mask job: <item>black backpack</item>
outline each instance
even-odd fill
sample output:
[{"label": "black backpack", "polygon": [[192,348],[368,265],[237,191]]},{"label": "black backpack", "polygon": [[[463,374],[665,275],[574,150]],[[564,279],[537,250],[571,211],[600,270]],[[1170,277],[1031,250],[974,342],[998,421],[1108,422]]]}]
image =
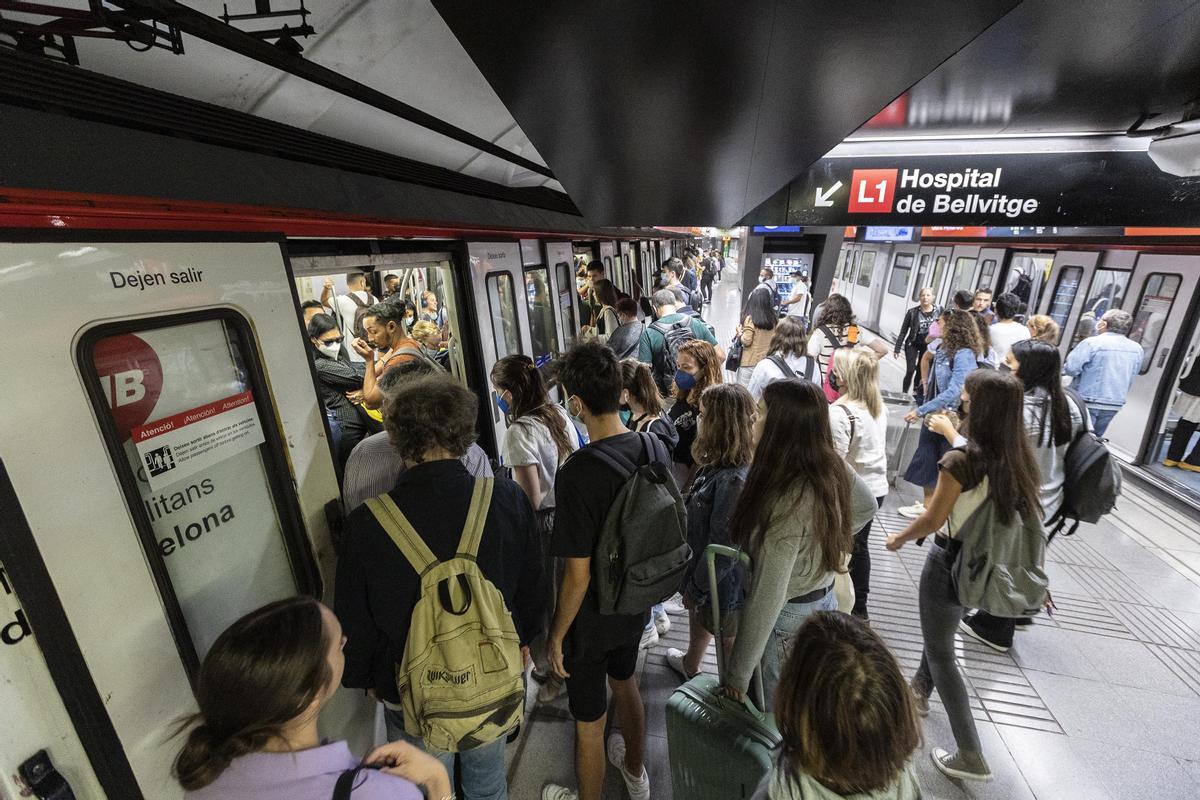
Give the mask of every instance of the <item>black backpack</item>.
[{"label": "black backpack", "polygon": [[657,358],[655,374],[660,390],[665,394],[669,394],[674,376],[678,368],[677,361],[678,351],[683,344],[696,338],[692,326],[692,319],[685,315],[683,318],[669,325],[664,325],[658,321],[653,322],[650,327],[659,332],[664,337],[664,344],[661,353]]},{"label": "black backpack", "polygon": [[599,612],[606,615],[643,613],[672,595],[678,588],[692,556],[687,540],[685,505],[670,471],[671,459],[660,439],[652,433],[637,433],[647,462],[640,466],[601,440],[581,451],[594,455],[624,478],[624,482],[608,511],[598,537],[592,564]]},{"label": "black backpack", "polygon": [[1107,448],[1103,439],[1096,435],[1088,423],[1090,417],[1084,400],[1075,392],[1068,389],[1067,394],[1077,405],[1084,421],[1084,429],[1079,432],[1067,448],[1064,464],[1064,497],[1062,505],[1048,523],[1058,522],[1049,535],[1050,540],[1065,528],[1068,520],[1073,520],[1073,524],[1063,534],[1067,536],[1073,535],[1081,522],[1095,523],[1114,509],[1121,491],[1122,475],[1118,461]]},{"label": "black backpack", "polygon": [[[804,378],[810,382],[820,386],[821,384],[819,365],[816,359],[811,356],[805,356],[806,364]],[[767,357],[767,360],[774,364],[780,371],[785,379],[789,379],[797,377],[796,373],[793,371],[782,356],[778,354],[774,354]]]}]

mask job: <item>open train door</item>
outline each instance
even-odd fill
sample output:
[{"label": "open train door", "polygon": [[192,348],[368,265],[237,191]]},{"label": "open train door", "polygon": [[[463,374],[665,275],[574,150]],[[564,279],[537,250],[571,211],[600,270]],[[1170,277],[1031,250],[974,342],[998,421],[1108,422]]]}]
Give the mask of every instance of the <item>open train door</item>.
[{"label": "open train door", "polygon": [[[23,604],[20,646],[0,648],[5,678],[31,670],[32,686],[48,675],[60,697],[4,698],[7,734],[17,719],[40,715],[0,741],[4,775],[43,747],[64,773],[79,777],[78,797],[177,798],[183,794],[168,772],[180,742],[170,737],[176,720],[195,710],[193,687],[199,663],[219,633],[236,618],[266,602],[300,593],[319,594],[334,572],[325,508],[338,490],[286,261],[278,242],[78,242],[0,243],[0,288],[6,301],[0,321],[11,345],[0,354],[6,377],[0,388],[6,423],[0,427],[5,585]],[[373,710],[353,693],[340,692],[323,722],[323,733],[366,748],[373,734]],[[31,796],[0,783],[4,795]]]}]

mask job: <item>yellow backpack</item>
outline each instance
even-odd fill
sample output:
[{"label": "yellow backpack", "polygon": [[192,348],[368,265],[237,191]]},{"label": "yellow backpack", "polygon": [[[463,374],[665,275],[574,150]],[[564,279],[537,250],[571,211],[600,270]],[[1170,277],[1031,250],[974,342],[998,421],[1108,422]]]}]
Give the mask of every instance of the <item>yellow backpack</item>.
[{"label": "yellow backpack", "polygon": [[421,593],[413,612],[401,664],[397,665],[396,681],[401,694],[406,733],[421,737],[428,747],[445,752],[468,750],[507,735],[522,720],[525,697],[519,635],[500,591],[480,571],[476,559],[493,489],[493,479],[477,479],[456,556],[440,563],[387,493],[366,501],[369,508],[420,577]]}]

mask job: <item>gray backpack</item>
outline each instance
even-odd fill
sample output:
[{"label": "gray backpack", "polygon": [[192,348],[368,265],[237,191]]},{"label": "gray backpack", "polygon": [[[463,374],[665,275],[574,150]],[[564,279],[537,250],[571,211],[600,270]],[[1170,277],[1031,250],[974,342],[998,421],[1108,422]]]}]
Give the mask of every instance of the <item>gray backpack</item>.
[{"label": "gray backpack", "polygon": [[960,605],[967,608],[976,608],[998,617],[1019,618],[1036,616],[1042,610],[1047,593],[1048,577],[1044,569],[1044,557],[1047,537],[1039,515],[1035,513],[1024,518],[1015,513],[1008,524],[1001,523],[995,500],[989,496],[953,534],[960,548],[953,565],[952,574]]},{"label": "gray backpack", "polygon": [[642,614],[678,590],[691,556],[686,536],[686,520],[684,503],[669,469],[670,457],[657,435],[638,432],[647,463],[639,466],[601,440],[579,452],[593,454],[623,477],[624,483],[609,509],[599,536],[593,561],[593,576],[600,614]]}]

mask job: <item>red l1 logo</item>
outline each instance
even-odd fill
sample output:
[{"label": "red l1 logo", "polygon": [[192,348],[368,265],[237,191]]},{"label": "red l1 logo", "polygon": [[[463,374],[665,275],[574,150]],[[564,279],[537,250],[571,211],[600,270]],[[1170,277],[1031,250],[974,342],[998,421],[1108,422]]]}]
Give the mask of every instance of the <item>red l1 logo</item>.
[{"label": "red l1 logo", "polygon": [[894,194],[898,175],[898,169],[855,169],[852,174],[851,191],[848,206],[848,213],[887,213],[892,211]]}]

